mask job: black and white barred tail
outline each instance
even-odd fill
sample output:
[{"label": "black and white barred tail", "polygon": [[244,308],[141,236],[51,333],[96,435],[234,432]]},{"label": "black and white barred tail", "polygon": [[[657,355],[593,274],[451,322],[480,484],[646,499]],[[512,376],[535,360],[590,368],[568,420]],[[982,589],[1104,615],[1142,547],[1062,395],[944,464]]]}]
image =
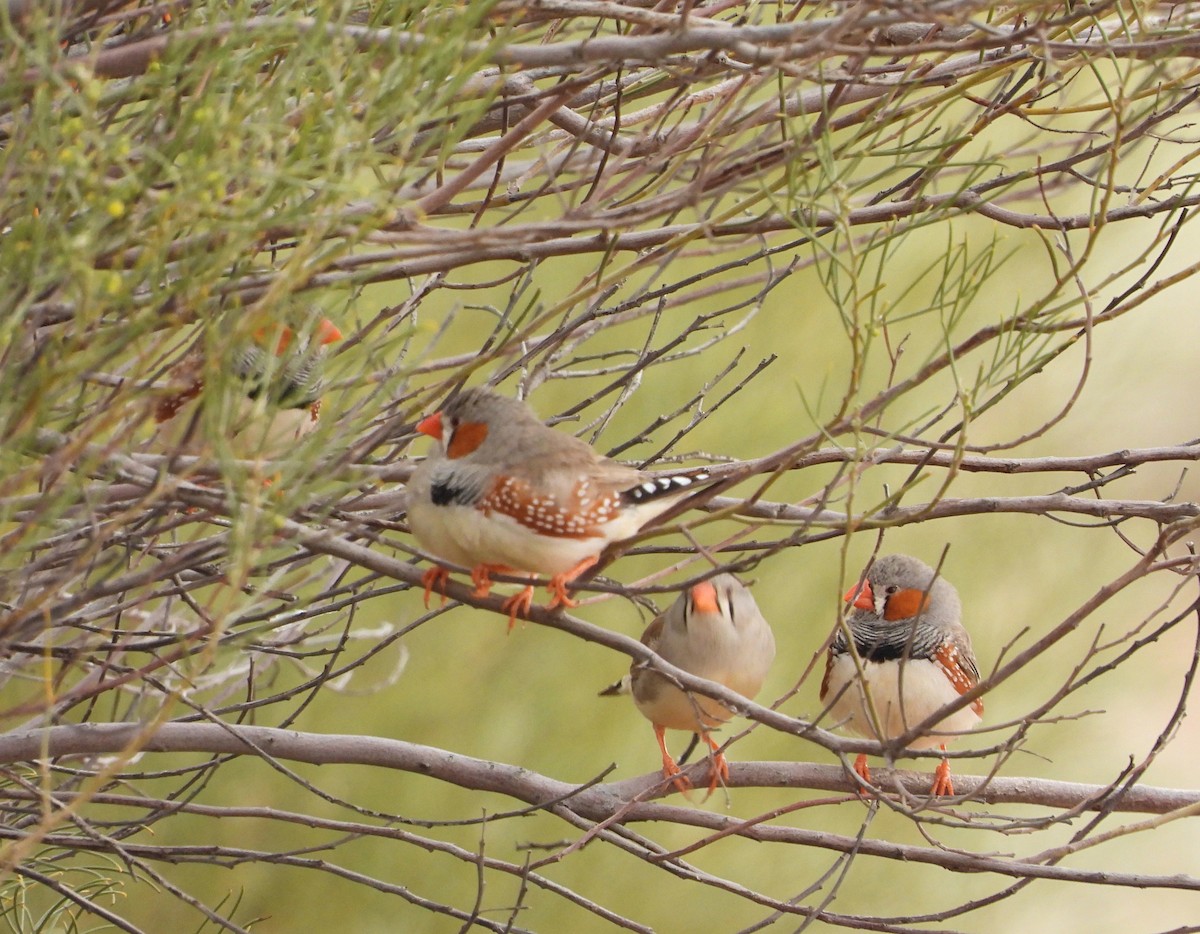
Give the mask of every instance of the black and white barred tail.
[{"label": "black and white barred tail", "polygon": [[622,491],[621,498],[624,505],[639,505],[668,496],[681,494],[704,483],[711,478],[710,472],[703,467],[683,472],[650,477],[632,488]]}]

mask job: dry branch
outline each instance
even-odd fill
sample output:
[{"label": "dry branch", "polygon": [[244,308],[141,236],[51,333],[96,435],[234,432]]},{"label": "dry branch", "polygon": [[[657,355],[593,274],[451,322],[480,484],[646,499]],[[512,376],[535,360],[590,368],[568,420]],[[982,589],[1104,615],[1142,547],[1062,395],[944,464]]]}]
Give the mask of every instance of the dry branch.
[{"label": "dry branch", "polygon": [[[1157,643],[1193,635],[1200,513],[1189,480],[1200,442],[1160,436],[1137,450],[1092,424],[1088,452],[1047,448],[1095,379],[1092,366],[1123,319],[1184,302],[1199,270],[1188,237],[1200,203],[1193,164],[1200,12],[1196,4],[922,2],[756,5],[730,0],[667,6],[648,0],[498,0],[493,4],[257,3],[3,0],[0,13],[6,55],[0,115],[0,258],[9,288],[0,328],[0,614],[4,842],[14,909],[69,928],[99,921],[133,931],[139,898],[122,905],[70,874],[84,859],[114,858],[192,916],[234,932],[250,929],[242,910],[192,893],[175,866],[266,864],[403,900],[409,910],[495,931],[536,929],[543,898],[585,920],[648,932],[651,920],[555,880],[549,867],[599,845],[628,856],[647,881],[664,871],[702,906],[735,904],[759,913],[747,931],[806,918],[845,928],[917,934],[927,925],[1004,924],[986,912],[1040,880],[1105,887],[1197,890],[1200,880],[1182,855],[1175,873],[1150,873],[1110,844],[1197,815],[1200,792],[1143,785],[1145,772],[1178,738],[1200,655],[1173,654],[1168,707],[1142,718],[1148,749],[1100,785],[1009,776],[1033,729],[1070,730],[1082,691],[1143,665]],[[415,418],[462,382],[496,384],[609,454],[654,468],[703,461],[719,482],[604,558],[576,617],[533,607],[526,618],[718,700],[795,749],[795,761],[732,763],[729,789],[804,789],[749,819],[661,803],[658,776],[572,784],[511,764],[373,736],[288,730],[304,711],[319,717],[352,678],[389,666],[377,689],[403,709],[409,639],[462,606],[497,613],[503,600],[452,580],[447,606],[417,609],[426,560],[408,534],[405,511]],[[1032,534],[1070,529],[1073,554],[1119,550],[1071,607],[1010,633],[960,706],[1053,667],[1043,691],[952,759],[989,758],[989,775],[956,775],[957,800],[928,802],[926,775],[880,767],[877,806],[863,807],[846,756],[933,759],[901,748],[930,723],[885,746],[832,733],[784,706],[819,673],[818,642],[837,621],[832,591],[810,645],[814,660],[776,710],[667,664],[633,638],[581,619],[603,601],[664,602],[683,584],[725,569],[801,579],[798,547],[836,541],[838,581],[851,581],[862,531],[889,549],[893,530],[924,526],[967,553],[960,517],[1010,515]],[[242,330],[314,302],[345,326],[322,403],[322,435],[272,462],[150,448],[147,416],[181,356],[197,348],[213,361],[204,398],[218,394]],[[442,824],[337,798],[290,766],[297,763],[402,771],[466,793],[504,795],[518,811],[471,807],[444,824],[481,828],[473,847],[441,838]],[[884,918],[861,910],[856,885],[889,860],[1001,880],[997,891],[935,904],[918,897]],[[365,837],[447,859],[474,880],[467,901],[341,864],[341,847]],[[206,801],[230,760],[256,758],[289,788],[353,817]],[[799,868],[789,892],[700,869],[685,857],[717,843],[782,847]],[[274,848],[149,836],[181,814],[329,834]],[[498,856],[486,832],[535,811],[570,837],[523,862]],[[787,825],[797,809],[834,807],[863,817],[838,834]],[[929,845],[878,840],[872,820],[885,809],[912,823]],[[801,369],[791,336],[824,340],[820,374]],[[671,825],[704,833],[676,851],[650,835]],[[1132,381],[1121,391],[1150,414],[1164,410]],[[489,879],[512,880],[516,895],[497,907]],[[474,691],[467,672],[447,671],[453,691]],[[800,762],[820,747],[842,765]],[[1065,864],[1085,848],[1096,869]],[[1118,596],[1139,609],[1109,618]],[[386,860],[415,873],[429,860]]]}]

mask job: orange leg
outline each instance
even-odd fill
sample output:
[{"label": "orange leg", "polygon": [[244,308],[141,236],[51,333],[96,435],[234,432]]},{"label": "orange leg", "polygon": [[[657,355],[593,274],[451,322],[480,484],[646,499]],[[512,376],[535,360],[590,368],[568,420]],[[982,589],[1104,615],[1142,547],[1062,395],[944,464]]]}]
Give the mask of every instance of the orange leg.
[{"label": "orange leg", "polygon": [[592,556],[583,560],[569,570],[554,576],[548,585],[548,590],[551,595],[551,599],[547,606],[548,609],[553,609],[559,606],[570,608],[576,606],[577,602],[571,599],[567,593],[567,584],[573,580],[597,562],[597,556]]},{"label": "orange leg", "polygon": [[428,610],[432,592],[437,586],[441,595],[441,605],[444,606],[446,602],[446,586],[449,576],[448,569],[435,565],[426,571],[422,578],[424,589],[424,605]]},{"label": "orange leg", "polygon": [[691,782],[686,776],[681,774],[681,770],[667,749],[665,738],[665,728],[656,724],[653,727],[662,756],[663,768],[663,775],[665,779],[671,779],[676,789],[682,793],[688,791],[693,787]]},{"label": "orange leg", "polygon": [[489,595],[492,585],[491,574],[496,573],[509,573],[513,570],[505,565],[480,563],[471,570],[471,578],[476,587],[472,595],[477,598],[482,598]]},{"label": "orange leg", "polygon": [[515,626],[517,613],[528,613],[534,597],[534,589],[532,585],[528,585],[520,592],[504,601],[500,608],[509,615],[508,632],[512,631]]},{"label": "orange leg", "polygon": [[719,783],[727,783],[729,779],[729,767],[724,754],[719,751],[719,746],[706,731],[699,734],[701,738],[709,747],[713,755],[711,766],[711,774],[708,791],[709,795],[713,793]]},{"label": "orange leg", "polygon": [[[859,754],[856,758],[853,768],[855,772],[864,782],[871,783],[871,776],[867,761],[867,756],[864,754]],[[867,793],[866,789],[859,787],[858,792],[860,797],[866,797]]]},{"label": "orange leg", "polygon": [[[950,772],[950,767],[947,759],[943,759],[935,770],[933,783],[931,789],[931,795],[935,797],[942,796],[951,796],[955,794]],[[945,752],[945,746],[941,746],[942,751]]]}]

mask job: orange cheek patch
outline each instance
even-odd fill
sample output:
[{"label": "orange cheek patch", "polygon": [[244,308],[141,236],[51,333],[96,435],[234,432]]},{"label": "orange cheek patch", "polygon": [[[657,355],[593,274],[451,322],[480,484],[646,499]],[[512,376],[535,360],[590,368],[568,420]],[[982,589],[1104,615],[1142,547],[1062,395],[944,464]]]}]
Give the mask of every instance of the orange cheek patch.
[{"label": "orange cheek patch", "polygon": [[916,589],[905,589],[897,592],[889,597],[885,606],[884,619],[891,621],[914,618],[928,607],[928,596],[926,592]]},{"label": "orange cheek patch", "polygon": [[281,356],[286,352],[294,337],[294,332],[286,326],[278,329],[271,326],[264,326],[255,329],[252,334],[254,341],[261,345],[265,345],[270,337],[278,334],[277,342],[273,352],[277,356]]},{"label": "orange cheek patch", "polygon": [[275,352],[275,356],[283,356],[288,349],[294,337],[294,333],[290,328],[284,327],[280,333]]},{"label": "orange cheek patch", "polygon": [[473,423],[463,423],[456,429],[447,450],[448,458],[455,459],[470,454],[482,444],[488,434],[488,426],[480,421]]}]

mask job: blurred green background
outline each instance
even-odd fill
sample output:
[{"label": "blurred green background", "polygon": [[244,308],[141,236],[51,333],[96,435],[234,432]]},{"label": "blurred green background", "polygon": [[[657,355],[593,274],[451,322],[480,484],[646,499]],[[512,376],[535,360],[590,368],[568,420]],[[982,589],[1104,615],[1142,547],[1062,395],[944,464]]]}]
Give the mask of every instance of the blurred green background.
[{"label": "blurred green background", "polygon": [[[446,45],[425,44],[422,57],[370,57],[313,29],[278,59],[270,42],[250,42],[196,70],[183,52],[130,82],[41,88],[29,108],[41,121],[28,152],[15,132],[5,156],[13,173],[55,156],[38,189],[0,193],[31,249],[0,239],[14,282],[24,275],[96,326],[115,308],[129,318],[73,345],[81,357],[58,376],[128,363],[171,303],[201,319],[212,289],[254,256],[280,290],[316,299],[350,337],[333,358],[316,457],[342,437],[358,439],[388,402],[412,416],[409,393],[424,388],[432,404],[455,368],[427,369],[437,359],[478,354],[506,306],[574,310],[629,267],[605,308],[648,288],[707,272],[731,255],[701,240],[655,267],[620,253],[597,285],[597,256],[560,256],[529,269],[525,292],[517,263],[479,263],[455,270],[389,333],[420,280],[300,291],[311,271],[301,250],[266,255],[272,224],[313,233],[311,267],[326,273],[348,255],[383,248],[371,240],[432,166],[460,168],[464,154],[443,158],[489,102],[462,86],[488,55],[463,51],[477,28],[457,6],[423,21],[423,4],[378,4],[396,27],[447,26]],[[562,431],[581,430],[607,410],[600,353],[662,346],[701,316],[747,301],[683,343],[686,350],[724,333],[720,343],[645,370],[633,395],[592,440],[602,452],[619,447],[659,416],[684,404],[745,350],[715,398],[771,354],[778,359],[671,453],[751,459],[818,432],[838,409],[852,377],[852,334],[872,339],[857,404],[974,333],[1057,297],[1068,316],[1082,314],[1053,237],[972,217],[930,214],[927,225],[888,242],[889,224],[850,227],[770,259],[777,270],[796,257],[802,266],[754,305],[761,279],[721,293],[681,290],[655,315],[615,318],[540,381],[529,401],[545,419],[593,399]],[[137,835],[137,843],[246,850],[244,861],[160,867],[191,896],[260,931],[456,932],[464,923],[418,905],[423,898],[545,934],[611,931],[613,925],[558,896],[473,864],[472,852],[518,864],[580,839],[582,831],[544,813],[498,819],[523,805],[416,775],[357,766],[275,766],[248,757],[229,761],[196,790],[198,804],[295,812],[296,821],[180,814]],[[289,725],[302,731],[388,737],[525,768],[566,783],[646,775],[660,765],[650,726],[627,699],[596,696],[629,667],[626,656],[534,624],[507,633],[503,617],[461,606],[432,617],[348,676],[324,686]],[[804,920],[743,897],[737,886],[837,913],[876,915],[880,929],[1080,932],[1179,929],[1199,916],[1195,892],[1010,879],[729,837],[686,857],[712,880],[684,880],[598,840],[539,872],[591,900],[661,932],[798,931]],[[1053,427],[998,456],[1078,455],[1180,443],[1197,438],[1200,327],[1185,283],[1098,327],[970,423],[972,445],[1004,444],[1057,418],[1088,371],[1079,400]],[[982,673],[1027,647],[1134,562],[1158,530],[1140,519],[1110,530],[1083,518],[983,513],[888,530],[882,549],[939,561],[961,595]],[[1145,756],[1178,704],[1196,635],[1193,619],[1064,699],[1011,758],[955,760],[955,772],[1107,783]],[[805,143],[804,158],[716,197],[723,207],[844,210],[867,200],[944,143],[960,162],[929,193],[1041,158],[1039,125],[1003,126],[953,149],[976,110],[947,93],[946,101],[895,134],[937,124],[944,134],[908,148],[869,121]],[[841,598],[878,538],[870,531],[773,553],[747,576],[780,645],[775,668],[759,699],[799,718],[817,714],[822,646],[837,621]],[[743,819],[799,803],[777,822],[818,832],[1025,857],[1067,844],[1089,814],[1034,830],[1048,810],[1020,805],[970,808],[971,827],[924,825],[883,809],[864,826],[864,802],[808,790],[740,789],[692,805]],[[1000,742],[1058,690],[1092,647],[1163,622],[1192,599],[1175,574],[1157,573],[1114,597],[1051,650],[989,694],[980,745]],[[999,340],[887,407],[879,428],[934,439],[961,415],[957,393],[977,403],[1005,389]],[[1200,832],[1179,820],[1067,856],[1066,867],[1198,876]],[[1160,221],[1134,220],[1068,235],[1077,255],[1092,247],[1080,277],[1098,309],[1138,274],[1107,278],[1149,247]],[[1125,81],[1103,62],[1075,74],[1052,130],[1107,128],[1102,90],[1139,92],[1121,118],[1153,109],[1154,63]],[[350,656],[423,617],[420,594],[381,580],[352,617]],[[145,931],[201,930],[201,916],[156,881],[139,877],[110,901]],[[1103,489],[1109,498],[1200,501],[1200,483],[1177,463],[1149,464]],[[1081,474],[959,474],[946,494],[956,498],[1045,494],[1084,482]],[[837,761],[818,745],[755,726],[729,750],[730,760]],[[1151,785],[1194,787],[1199,734],[1187,718],[1143,779]],[[591,596],[575,612],[588,622],[636,637],[652,615],[629,599]],[[29,862],[81,889],[130,869],[114,857]],[[911,467],[872,466],[855,481],[852,509],[871,509],[909,480]],[[1177,166],[1181,188],[1191,184],[1187,143],[1123,165],[1113,187]],[[836,471],[825,466],[782,476],[766,497],[800,503],[822,491]],[[13,928],[59,930],[63,916],[36,924],[55,896],[17,879],[4,893],[33,912]],[[159,104],[178,119],[162,148],[130,158],[110,134],[109,107],[133,139],[160,139]],[[308,817],[375,824],[371,809],[406,817],[389,840],[309,825]],[[627,585],[670,564],[668,555],[624,557],[604,572]],[[499,207],[512,226],[569,212],[576,203],[549,198],[529,208]],[[705,833],[665,822],[629,828],[672,850]],[[264,688],[302,682],[320,668],[321,658],[284,661]],[[344,480],[320,477],[278,490],[280,511]],[[97,262],[133,245],[148,258],[124,278]],[[1182,270],[1198,246],[1187,228],[1156,275]],[[203,756],[149,754],[130,767],[148,771],[203,762]],[[904,505],[939,496],[943,471],[926,470]],[[685,414],[621,457],[647,457],[687,420]],[[1087,212],[1095,195],[1057,192],[1054,210]],[[140,792],[174,794],[181,780],[129,778]],[[241,93],[248,76],[279,76],[275,95]],[[782,126],[779,139],[798,145],[820,114]],[[376,548],[406,559],[407,534],[390,530]],[[742,527],[730,520],[698,527],[708,545]],[[1027,341],[1022,355],[1069,342],[1070,332]],[[466,228],[470,213],[420,219],[445,230]],[[770,78],[737,103],[747,106],[776,99]],[[62,50],[54,36],[34,36],[52,66]],[[52,411],[64,395],[49,381],[37,412]],[[377,891],[349,874],[361,873],[412,894]],[[89,712],[94,720],[131,714],[117,702]],[[213,238],[179,258],[175,237]],[[787,78],[785,92],[816,87],[815,74]],[[499,364],[482,357],[471,382],[484,382]],[[44,684],[5,686],[20,702]],[[671,95],[670,87],[633,100],[646,107]],[[376,148],[375,128],[390,121],[395,135]],[[541,140],[522,156],[534,163],[552,148]],[[650,193],[670,192],[673,182],[647,176]],[[249,720],[274,726],[283,715],[271,709]],[[1161,132],[1192,133],[1187,114]],[[107,806],[91,805],[87,816],[103,828]],[[1140,815],[1117,815],[1104,828],[1139,823]],[[809,233],[799,221],[772,244]],[[764,275],[762,261],[727,276]],[[209,319],[210,350],[226,335]],[[883,343],[903,348],[893,371]],[[1112,660],[1120,647],[1101,649],[1092,665]],[[933,917],[973,901],[970,914]],[[931,771],[931,758],[900,763]],[[295,866],[259,856],[288,853]],[[502,383],[512,393],[528,370]]]},{"label": "blurred green background", "polygon": [[[628,699],[595,696],[628,667],[626,657],[533,624],[506,635],[502,617],[458,607],[414,630],[402,643],[355,674],[343,693],[322,692],[294,724],[298,729],[389,736],[523,767],[569,783],[641,775],[658,767],[652,732]],[[919,524],[887,532],[882,550],[915,553],[933,564],[948,545],[945,574],[959,588],[983,673],[1031,643],[1136,560],[1129,546],[1111,531],[1029,515],[981,515]],[[810,272],[801,272],[774,291],[745,329],[708,352],[648,371],[641,388],[596,443],[601,450],[685,399],[744,346],[749,361],[777,353],[778,362],[680,447],[746,458],[765,454],[815,430],[811,412],[837,401],[848,349],[838,312]],[[1077,405],[1059,425],[1012,453],[1021,456],[1084,454],[1184,442],[1195,432],[1197,318],[1175,294],[1096,330],[1090,376]],[[1186,625],[1069,698],[1055,710],[1062,720],[1033,727],[1027,746],[1002,765],[999,774],[1104,783],[1144,755],[1176,703],[1195,631]],[[832,850],[769,847],[729,838],[688,857],[698,869],[786,900],[849,872],[828,909],[897,918],[934,913],[971,899],[986,899],[1013,881],[859,857],[846,869]],[[795,716],[815,715],[822,662],[813,658],[834,625],[847,574],[855,575],[874,547],[873,532],[773,554],[752,575],[755,597],[776,630],[780,654],[760,700],[767,703],[799,688],[781,709]],[[188,870],[187,889],[210,904],[222,894],[240,902],[238,917],[263,917],[262,930],[316,930],[351,925],[365,931],[450,932],[462,924],[362,886],[338,885],[326,874],[261,864]],[[686,882],[595,842],[543,873],[597,902],[664,932],[746,929],[773,913],[713,886]],[[986,932],[1148,930],[1187,916],[1196,904],[1193,893],[1078,886],[1035,880],[1020,893],[947,926]],[[1090,644],[1152,615],[1176,581],[1162,573],[1119,595],[1030,667],[988,696],[982,743],[994,742],[1058,688]],[[516,809],[510,799],[467,792],[421,776],[342,766],[295,769],[324,793],[423,821],[457,821]],[[399,841],[365,839],[337,849],[335,861],[437,901],[470,907],[480,885],[473,865]],[[969,440],[981,444],[1019,436],[1059,410],[1079,380],[1085,348],[1078,344],[973,426]],[[764,788],[715,795],[704,808],[742,818],[801,801],[815,802],[780,819],[783,824],[853,836],[864,819],[864,804],[821,793]],[[1194,824],[1179,822],[1071,857],[1066,865],[1167,874],[1194,870],[1198,839]],[[548,851],[522,847],[577,839],[579,831],[540,813],[490,824],[410,830],[515,863]],[[355,819],[258,762],[243,759],[220,771],[201,798]],[[1012,253],[1005,272],[984,286],[957,333],[965,334],[1047,287],[1041,246],[1009,233],[1000,247]],[[268,851],[311,846],[322,835],[255,820],[180,819],[162,827],[181,842],[198,840]],[[1001,834],[988,829],[930,829],[946,847],[1029,855],[1065,843],[1087,815],[1035,834]],[[1128,499],[1200,499],[1196,478],[1168,464],[1145,466],[1105,492]],[[518,927],[541,931],[603,931],[611,925],[534,888],[514,920]],[[963,474],[956,477],[950,496],[1043,494],[1080,481],[1078,475]],[[836,761],[812,744],[757,727],[731,749],[730,760]],[[1151,785],[1188,786],[1194,772],[1198,731],[1187,721],[1145,777]],[[485,311],[422,307],[423,334],[446,313],[455,317],[437,355],[471,351],[487,323]],[[587,621],[636,636],[649,617],[628,600],[597,598],[575,611]],[[424,611],[411,591],[370,602],[356,619],[355,630],[413,621]],[[152,930],[178,929],[191,912],[142,886],[129,915]],[[531,400],[544,417],[588,397],[596,379],[546,383]],[[900,368],[902,375],[939,350],[937,328],[918,318],[892,331],[911,334]],[[501,919],[518,899],[519,880],[488,872],[480,899],[487,917]],[[911,289],[906,267],[897,262],[886,275],[882,294],[902,296],[891,314],[922,310],[927,283]],[[908,819],[884,811],[865,828],[868,837],[922,845],[929,841]],[[860,481],[856,500],[865,505],[908,476],[908,467],[874,467]],[[819,490],[831,474],[821,469],[788,476],[770,491],[774,499],[800,499]],[[944,385],[927,387],[886,415],[888,428],[945,402]],[[666,557],[623,558],[606,572],[619,581],[632,582],[666,564]],[[681,826],[634,826],[669,849],[703,836]],[[535,280],[548,303],[571,277],[569,261]],[[362,317],[402,296],[375,288],[353,310]],[[1009,806],[979,809],[1011,820],[1045,813],[1039,808]],[[905,499],[922,502],[937,488],[937,470]],[[646,324],[637,322],[612,338],[635,347]],[[955,771],[982,775],[992,762],[959,760]],[[915,269],[937,257],[940,237],[929,237]],[[1135,542],[1146,544],[1153,528],[1125,526]],[[405,667],[396,682],[371,691],[371,680],[386,681],[400,662]],[[706,310],[697,304],[669,312],[679,321]],[[354,370],[352,355],[333,364],[334,375]],[[802,919],[792,916],[769,927],[795,931]],[[1102,247],[1120,254],[1122,239],[1114,234]],[[928,759],[903,762],[902,767],[932,769]],[[579,260],[572,275],[585,277],[590,264]],[[714,526],[700,530],[706,541],[718,540]]]}]

